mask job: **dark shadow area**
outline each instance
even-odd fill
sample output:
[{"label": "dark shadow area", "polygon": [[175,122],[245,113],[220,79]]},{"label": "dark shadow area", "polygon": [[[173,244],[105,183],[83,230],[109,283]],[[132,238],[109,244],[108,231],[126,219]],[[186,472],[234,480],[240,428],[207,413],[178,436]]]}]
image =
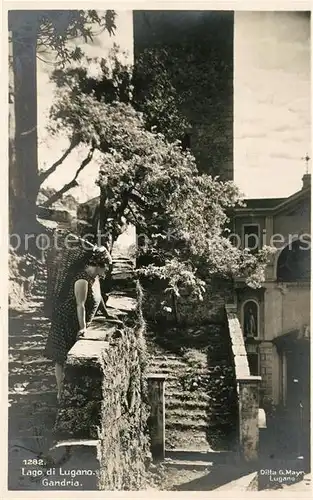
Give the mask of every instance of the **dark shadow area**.
[{"label": "dark shadow area", "polygon": [[238,443],[237,437],[238,433],[237,425],[238,419],[238,404],[235,371],[229,333],[226,322],[220,330],[216,331],[209,337],[208,346],[208,366],[210,369],[210,375],[208,379],[208,393],[212,395],[210,407],[208,414],[208,422],[207,437],[208,441],[219,450],[236,450]]},{"label": "dark shadow area", "polygon": [[236,465],[214,465],[207,475],[195,480],[178,485],[174,485],[171,490],[180,491],[208,491],[213,490],[230,482],[240,478],[256,471],[255,466],[250,467],[243,464]]},{"label": "dark shadow area", "polygon": [[290,245],[284,248],[279,257],[277,265],[277,280],[280,282],[309,281],[311,277],[311,255],[310,246],[308,249],[307,247],[309,243],[307,241],[301,242],[300,240],[296,240]]}]

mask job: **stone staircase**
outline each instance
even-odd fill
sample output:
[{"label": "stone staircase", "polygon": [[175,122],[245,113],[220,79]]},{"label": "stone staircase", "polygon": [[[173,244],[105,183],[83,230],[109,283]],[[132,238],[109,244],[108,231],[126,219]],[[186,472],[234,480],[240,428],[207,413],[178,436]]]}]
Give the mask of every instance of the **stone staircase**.
[{"label": "stone staircase", "polygon": [[[178,332],[168,331],[167,336],[160,339],[148,325],[148,335],[147,342],[150,355],[149,372],[167,374],[166,389],[166,457],[165,464],[169,467],[179,468],[183,471],[189,469],[207,470],[219,462],[229,461],[236,431],[234,427],[234,381],[227,337],[219,326],[202,327],[185,338],[179,338]],[[20,474],[23,460],[36,459],[49,453],[52,447],[58,443],[59,438],[54,429],[57,411],[56,391],[53,364],[42,355],[49,327],[49,320],[44,316],[43,309],[46,287],[46,273],[44,267],[36,274],[26,310],[21,312],[11,311],[9,322],[9,489],[22,490],[43,490],[41,483]],[[119,309],[120,298],[124,293],[127,284],[127,296],[133,284],[131,279],[133,264],[129,259],[119,255],[114,255],[113,277],[114,287],[107,306]]]},{"label": "stone staircase", "polygon": [[154,335],[151,331],[147,341],[150,359],[149,364],[149,372],[158,374],[162,373],[167,376],[165,384],[165,435],[166,457],[171,459],[167,462],[172,464],[176,453],[177,464],[183,465],[182,456],[189,457],[197,455],[199,463],[199,456],[206,457],[205,461],[210,459],[218,453],[226,457],[236,446],[236,417],[237,405],[234,374],[228,336],[223,326],[207,325],[193,330],[189,338],[176,339],[177,331],[169,332],[166,339],[158,340],[158,335]]},{"label": "stone staircase", "polygon": [[[9,375],[8,379],[9,391],[9,427],[8,431],[9,447],[9,469],[8,488],[14,490],[29,490],[43,489],[40,482],[21,474],[23,460],[38,460],[38,457],[50,455],[51,448],[59,442],[59,437],[54,428],[57,412],[56,388],[53,363],[42,356],[51,321],[44,314],[44,302],[46,291],[46,270],[44,265],[39,267],[29,292],[27,303],[27,307],[20,311],[10,311],[9,318]],[[133,266],[131,261],[117,256],[113,262],[113,275],[114,291],[108,302],[109,308],[118,308],[125,281],[129,281]]]},{"label": "stone staircase", "polygon": [[[56,402],[56,393],[53,363],[42,356],[50,324],[49,319],[44,316],[43,308],[46,290],[46,271],[43,265],[37,273],[35,280],[30,292],[27,310],[19,313],[12,311],[9,318],[9,403],[10,413],[9,418],[11,430],[10,434],[17,436],[20,432],[24,437],[33,435],[35,412],[36,415],[48,407],[51,407],[51,415],[55,416]],[[115,304],[122,293],[123,285],[131,276],[132,263],[127,259],[117,257],[113,263],[113,276],[114,288],[111,302]],[[21,426],[21,416],[26,426]],[[18,429],[14,426],[18,420]],[[41,424],[45,428],[46,421]],[[33,406],[32,401],[37,404]],[[110,298],[108,304],[110,308]]]},{"label": "stone staircase", "polygon": [[54,368],[53,364],[42,355],[49,327],[49,320],[44,316],[43,308],[46,286],[46,272],[43,266],[37,273],[29,292],[27,303],[27,308],[22,311],[10,311],[9,318],[9,371],[8,384],[9,407],[8,450],[9,454],[8,461],[9,472],[8,481],[8,488],[15,490],[40,489],[38,483],[32,480],[22,474],[23,460],[36,460],[40,454],[46,454],[54,441],[53,426],[55,421],[57,408]]},{"label": "stone staircase", "polygon": [[[54,377],[54,369],[51,363],[42,356],[50,321],[43,314],[43,302],[45,297],[46,283],[46,272],[43,267],[37,274],[30,292],[27,310],[21,312],[11,311],[9,318],[9,406],[10,410],[9,421],[13,431],[16,418],[21,415],[31,424],[32,420],[32,410],[40,411],[40,407],[45,407],[47,399],[55,406],[54,396],[56,395]],[[21,427],[20,432],[26,436],[32,436],[32,431],[26,432]],[[33,408],[32,400],[37,403]],[[10,434],[16,436],[16,432]]]}]

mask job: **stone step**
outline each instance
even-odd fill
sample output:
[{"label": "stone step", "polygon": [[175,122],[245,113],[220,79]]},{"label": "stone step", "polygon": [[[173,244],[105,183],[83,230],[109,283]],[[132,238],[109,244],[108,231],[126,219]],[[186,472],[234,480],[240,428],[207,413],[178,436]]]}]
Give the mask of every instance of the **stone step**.
[{"label": "stone step", "polygon": [[[185,364],[185,363],[180,356],[175,354],[169,353],[164,353],[163,351],[161,352],[156,354],[153,352],[150,353],[151,358],[158,360],[166,361],[171,360],[182,362]],[[147,345],[148,351],[149,353],[149,344],[147,340]]]},{"label": "stone step", "polygon": [[33,428],[35,430],[42,426],[44,427],[47,426],[47,428],[53,427],[56,419],[57,412],[57,408],[53,409],[51,406],[50,409],[44,412],[36,413],[25,416],[25,414],[10,412],[9,423],[9,431],[13,430],[19,431],[23,429],[29,431]]},{"label": "stone step", "polygon": [[165,449],[165,454],[166,458],[173,460],[182,460],[208,462],[212,462],[215,464],[219,464],[234,463],[237,459],[237,454],[231,451],[215,451],[210,449],[209,444],[206,451],[200,451],[196,449],[181,449],[177,448],[173,449]]},{"label": "stone step", "polygon": [[156,365],[160,367],[164,367],[168,366],[175,367],[186,367],[186,363],[176,358],[170,358],[154,356],[149,356],[149,363]]},{"label": "stone step", "polygon": [[189,470],[206,471],[212,469],[212,468],[214,464],[212,463],[214,462],[190,460],[192,461],[187,460],[171,459],[165,458],[161,464],[167,468],[173,468],[183,470]]},{"label": "stone step", "polygon": [[[171,382],[175,382],[179,383],[179,378],[177,374],[174,373],[176,372],[169,372],[167,373],[166,374],[166,378],[165,382],[166,384],[166,388]],[[156,373],[158,374],[165,373],[161,370],[157,371],[153,369],[154,368],[149,366],[149,370],[146,375],[148,378],[151,374],[155,374]]]},{"label": "stone step", "polygon": [[210,402],[210,398],[205,392],[197,390],[198,391],[186,391],[178,390],[176,386],[173,385],[172,387],[166,385],[165,392],[165,396],[166,400],[169,399],[179,400],[184,401],[197,401],[205,403],[205,402],[209,403]]},{"label": "stone step", "polygon": [[15,344],[17,342],[22,341],[26,342],[31,340],[32,341],[40,341],[47,338],[47,334],[41,333],[34,333],[32,334],[20,334],[19,336],[15,335],[9,335],[9,343],[11,342]]},{"label": "stone step", "polygon": [[172,408],[170,400],[166,406],[165,417],[166,421],[170,419],[174,421],[175,419],[180,422],[184,422],[186,418],[191,421],[197,422],[201,420],[205,421],[207,417],[206,409],[182,408],[176,409],[178,408]]},{"label": "stone step", "polygon": [[187,415],[185,419],[183,420],[178,421],[173,419],[169,416],[166,420],[166,429],[188,430],[196,429],[199,430],[206,431],[208,427],[208,423],[203,419],[197,419],[193,420],[190,416],[191,415]]},{"label": "stone step", "polygon": [[18,397],[23,398],[27,397],[27,400],[31,401],[31,398],[35,399],[40,399],[44,394],[48,397],[54,394],[56,394],[56,387],[55,389],[51,388],[47,389],[48,390],[35,388],[33,389],[27,390],[19,392],[13,390],[9,390],[9,401],[13,398]]},{"label": "stone step", "polygon": [[57,404],[56,396],[57,394],[56,387],[54,390],[46,391],[34,391],[31,393],[21,393],[9,392],[8,402],[9,404],[9,411],[15,411],[16,408],[21,408],[25,409],[25,414],[27,413],[28,409],[32,409],[32,411],[43,408],[51,407],[55,408]]},{"label": "stone step", "polygon": [[34,349],[24,350],[23,349],[10,351],[9,354],[9,372],[11,368],[15,367],[16,363],[23,364],[26,366],[30,366],[37,364],[43,364],[47,363],[51,364],[51,361],[47,360],[41,353],[43,352],[43,348],[38,346],[38,349]]},{"label": "stone step", "polygon": [[45,342],[46,339],[42,339],[41,343],[29,341],[25,342],[16,342],[14,348],[13,346],[9,347],[9,360],[11,355],[14,357],[15,354],[24,355],[24,354],[28,356],[36,355],[44,350]]},{"label": "stone step", "polygon": [[[22,459],[38,458],[38,455],[42,454],[47,455],[49,451],[49,449],[53,446],[54,440],[51,440],[49,433],[47,432],[45,436],[41,436],[37,440],[36,437],[27,437],[9,436],[8,443],[9,460],[17,459],[19,463],[19,468],[21,467]],[[10,466],[9,469],[10,472]]]},{"label": "stone step", "polygon": [[166,433],[165,444],[167,449],[174,449],[181,448],[185,450],[192,450],[197,449],[197,451],[202,451],[206,453],[210,447],[206,436],[206,432],[199,430],[193,429],[191,434],[183,430],[171,429]]},{"label": "stone step", "polygon": [[52,362],[45,358],[41,353],[43,353],[43,347],[38,347],[38,350],[34,349],[17,349],[9,352],[9,372],[11,368],[16,368],[17,365],[24,365],[26,369],[26,367],[31,367],[39,364],[44,365],[46,362],[50,367]]},{"label": "stone step", "polygon": [[20,387],[28,390],[32,387],[36,387],[40,384],[45,387],[50,385],[55,386],[55,382],[54,369],[49,372],[51,373],[42,372],[41,374],[35,373],[9,373],[9,386],[12,391],[15,386]]},{"label": "stone step", "polygon": [[190,372],[194,372],[199,371],[200,373],[204,373],[208,371],[208,367],[207,366],[201,367],[194,367],[186,363],[181,362],[173,360],[166,360],[168,361],[160,360],[155,360],[154,358],[150,358],[150,364],[158,368],[159,369],[165,368],[176,369],[183,369]]},{"label": "stone step", "polygon": [[10,392],[22,393],[25,391],[35,390],[36,389],[44,391],[49,390],[54,390],[56,382],[53,374],[48,375],[42,374],[42,376],[34,375],[30,375],[26,373],[24,374],[17,374],[9,375],[9,388]]},{"label": "stone step", "polygon": [[206,410],[210,407],[209,402],[210,401],[200,401],[197,399],[192,400],[188,399],[181,399],[166,397],[165,402],[167,410],[172,409],[184,409],[185,411],[196,410]]},{"label": "stone step", "polygon": [[113,262],[113,272],[116,270],[122,269],[123,270],[128,270],[133,272],[134,271],[134,267],[132,263],[132,262],[125,260],[117,260]]},{"label": "stone step", "polygon": [[112,256],[113,266],[115,262],[123,262],[123,261],[132,263],[133,266],[133,260],[130,258],[126,256],[124,256],[118,253],[115,254],[113,248]]},{"label": "stone step", "polygon": [[15,349],[29,349],[38,347],[43,348],[45,344],[47,338],[47,334],[34,334],[30,335],[19,335],[21,336],[13,335],[9,335],[9,351],[13,351]]},{"label": "stone step", "polygon": [[10,363],[9,368],[9,380],[11,376],[19,375],[25,377],[37,376],[38,377],[46,376],[50,375],[54,375],[54,364],[52,364],[49,361],[40,363],[34,363],[26,364],[21,361],[20,362]]},{"label": "stone step", "polygon": [[38,320],[31,323],[24,323],[24,325],[18,325],[15,321],[14,323],[10,321],[9,324],[9,334],[10,338],[13,337],[27,337],[30,339],[34,335],[42,334],[47,336],[48,330],[49,332],[50,325],[47,321],[41,324]]},{"label": "stone step", "polygon": [[194,370],[194,369],[188,366],[184,365],[173,365],[165,363],[162,365],[155,363],[149,363],[149,367],[150,371],[154,371],[156,373],[162,373],[170,375],[174,375],[178,378],[185,375],[192,374],[202,376],[209,376],[210,372],[207,368]]},{"label": "stone step", "polygon": [[37,310],[32,313],[27,315],[20,312],[15,314],[10,313],[9,318],[10,323],[18,325],[19,324],[34,322],[46,323],[50,322],[49,318],[42,314],[39,314],[40,311]]},{"label": "stone step", "polygon": [[41,425],[34,428],[22,428],[20,429],[12,428],[11,431],[9,429],[9,438],[12,439],[24,441],[25,440],[40,441],[40,440],[44,442],[50,435],[51,437],[51,442],[53,441],[54,435],[53,429],[49,427]]},{"label": "stone step", "polygon": [[25,415],[30,415],[34,413],[38,418],[43,419],[47,414],[50,418],[51,414],[55,419],[57,414],[56,398],[53,398],[50,405],[45,404],[29,405],[28,406],[22,405],[17,405],[9,407],[9,418],[10,422],[12,421],[19,420],[25,418]]},{"label": "stone step", "polygon": [[34,296],[36,297],[32,297],[32,302],[37,306],[39,306],[43,304],[45,299],[45,298]]}]

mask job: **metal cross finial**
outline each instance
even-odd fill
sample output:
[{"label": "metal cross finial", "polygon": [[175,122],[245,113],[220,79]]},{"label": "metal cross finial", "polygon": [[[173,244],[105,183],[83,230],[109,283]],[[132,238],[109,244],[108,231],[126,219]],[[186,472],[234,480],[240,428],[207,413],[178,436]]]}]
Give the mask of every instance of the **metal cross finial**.
[{"label": "metal cross finial", "polygon": [[307,156],[300,158],[305,161],[306,165],[306,174],[310,173],[309,172],[309,162],[311,158],[309,156],[307,152],[306,155]]}]

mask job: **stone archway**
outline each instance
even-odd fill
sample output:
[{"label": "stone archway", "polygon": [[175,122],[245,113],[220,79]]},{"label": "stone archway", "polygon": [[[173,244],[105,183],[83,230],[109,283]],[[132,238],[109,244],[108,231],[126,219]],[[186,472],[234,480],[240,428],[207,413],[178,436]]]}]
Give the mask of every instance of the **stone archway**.
[{"label": "stone archway", "polygon": [[310,252],[310,246],[308,242],[304,242],[298,239],[289,244],[281,251],[277,261],[276,276],[277,281],[281,282],[310,281],[310,261],[311,257]]}]

